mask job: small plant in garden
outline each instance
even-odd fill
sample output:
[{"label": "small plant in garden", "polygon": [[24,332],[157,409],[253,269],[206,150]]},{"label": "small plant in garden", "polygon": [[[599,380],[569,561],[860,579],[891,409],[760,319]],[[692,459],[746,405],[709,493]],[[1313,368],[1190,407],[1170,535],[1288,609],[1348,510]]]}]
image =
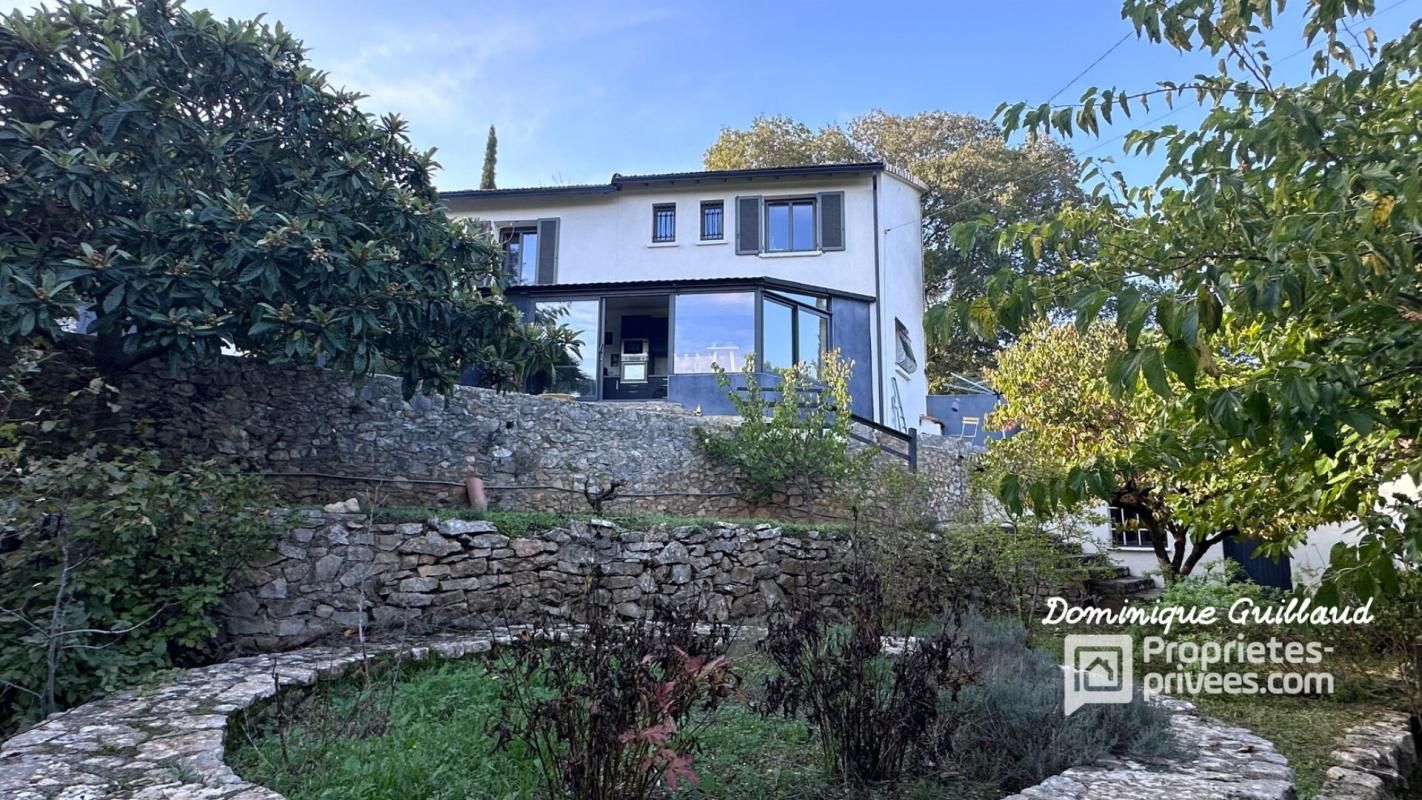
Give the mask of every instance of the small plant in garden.
[{"label": "small plant in garden", "polygon": [[713,458],[731,467],[741,477],[752,500],[769,501],[778,493],[798,492],[812,511],[816,498],[828,485],[858,477],[873,456],[873,448],[852,448],[848,377],[853,364],[832,351],[823,356],[816,370],[805,364],[774,371],[775,385],[768,387],[761,384],[766,375],[757,370],[755,357],[748,357],[740,373],[741,381],[736,381],[721,367],[714,367],[719,385],[727,391],[741,422],[736,427],[699,429],[702,445]]},{"label": "small plant in garden", "polygon": [[948,584],[971,597],[978,610],[987,614],[1005,614],[1017,619],[1030,634],[1044,614],[1048,597],[1082,592],[1090,579],[1104,575],[1110,567],[1085,561],[1080,554],[1081,536],[1059,518],[1057,527],[1049,528],[1023,517],[1010,527],[987,524],[955,526],[943,532],[944,576]]},{"label": "small plant in garden", "polygon": [[1060,663],[1052,654],[1028,647],[1026,630],[1010,616],[988,620],[973,612],[964,616],[958,633],[973,644],[973,662],[978,681],[941,701],[933,743],[934,757],[941,770],[949,771],[973,781],[1011,792],[1036,784],[1072,766],[1090,763],[1110,755],[1155,756],[1174,752],[1177,746],[1169,731],[1169,711],[1138,698],[1129,704],[1090,704],[1068,716],[1064,714]]},{"label": "small plant in garden", "polygon": [[216,611],[238,568],[269,546],[275,527],[259,477],[233,475],[212,462],[189,462],[173,470],[162,470],[157,455],[140,451],[107,452],[90,447],[62,458],[32,458],[0,484],[8,501],[0,506],[0,719],[0,730],[85,700],[95,693],[132,683],[153,670],[194,664],[210,658],[218,629]]},{"label": "small plant in garden", "polygon": [[970,644],[958,635],[956,625],[942,625],[938,632],[912,639],[885,639],[893,631],[883,603],[879,578],[870,564],[859,563],[852,574],[852,603],[847,623],[837,623],[814,605],[774,616],[760,648],[777,670],[766,685],[765,713],[804,714],[818,737],[827,773],[852,787],[899,780],[939,719],[941,696],[952,696],[972,679]]},{"label": "small plant in garden", "polygon": [[[1229,620],[1229,611],[1232,605],[1241,600],[1246,600],[1257,606],[1270,606],[1284,600],[1287,594],[1281,590],[1263,586],[1242,578],[1243,569],[1234,561],[1226,560],[1209,566],[1200,573],[1175,579],[1168,585],[1158,602],[1163,606],[1190,609],[1214,608],[1218,622],[1208,625],[1174,623],[1167,636],[1164,625],[1140,625],[1132,627],[1130,632],[1139,643],[1145,636],[1166,636],[1173,643],[1203,645],[1207,643],[1222,645],[1236,641],[1242,636],[1244,641],[1266,641],[1272,638],[1298,638],[1307,632],[1303,626],[1287,626],[1272,624],[1237,624]],[[1210,668],[1187,660],[1181,655],[1179,662],[1193,669],[1205,671]],[[1215,667],[1222,670],[1232,669],[1228,663]],[[1304,670],[1310,669],[1306,664],[1293,665]],[[1287,669],[1290,665],[1278,664],[1274,668]]]},{"label": "small plant in garden", "polygon": [[729,634],[725,628],[698,629],[688,618],[669,614],[653,622],[617,625],[605,613],[592,612],[588,626],[572,642],[550,643],[559,636],[551,626],[519,637],[492,666],[502,685],[500,716],[495,728],[500,748],[518,741],[536,757],[549,797],[577,800],[641,800],[661,783],[672,789],[698,780],[693,757],[698,739],[723,701],[733,692],[735,681],[725,654]]}]

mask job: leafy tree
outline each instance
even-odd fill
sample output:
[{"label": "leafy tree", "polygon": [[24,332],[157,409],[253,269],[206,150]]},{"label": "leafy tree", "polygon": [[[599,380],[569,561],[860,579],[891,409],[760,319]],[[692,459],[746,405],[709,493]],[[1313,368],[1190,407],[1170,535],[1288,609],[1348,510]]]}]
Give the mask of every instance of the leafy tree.
[{"label": "leafy tree", "polygon": [[358,373],[386,364],[401,373],[408,391],[445,389],[519,321],[507,302],[479,291],[496,270],[496,252],[468,226],[445,216],[432,183],[433,153],[414,150],[399,117],[374,119],[358,110],[356,93],[336,90],[306,60],[302,44],[283,28],[254,21],[217,21],[208,11],[189,11],[171,0],[140,0],[133,5],[76,3],[10,15],[0,26],[0,342],[7,346],[32,335],[62,341],[81,312],[91,314],[98,363],[114,372],[155,357],[177,366],[212,357],[231,347],[271,361],[317,362]]},{"label": "leafy tree", "polygon": [[[1175,398],[1154,391],[1170,378],[1153,368],[1146,384],[1118,392],[1108,376],[1113,355],[1123,344],[1123,336],[1107,323],[1097,323],[1086,328],[1042,323],[1030,328],[999,356],[999,366],[988,375],[1004,402],[989,418],[996,429],[1016,429],[1016,435],[990,443],[984,465],[987,479],[1011,509],[1031,508],[1040,518],[1080,511],[1103,498],[1148,532],[1162,572],[1167,579],[1190,574],[1210,549],[1232,535],[1281,539],[1331,519],[1306,509],[1278,513],[1289,484],[1243,456],[1221,448],[1206,464],[1163,463],[1150,455],[1149,445],[1190,426],[1190,411]],[[1234,494],[1249,486],[1259,495],[1246,504],[1234,504]]]},{"label": "leafy tree", "polygon": [[497,157],[497,138],[495,128],[492,124],[488,133],[479,190],[495,190],[495,176]]},{"label": "leafy tree", "polygon": [[971,115],[934,111],[905,116],[875,110],[851,120],[844,128],[832,123],[816,131],[787,117],[756,117],[747,130],[724,129],[704,157],[709,170],[882,160],[905,169],[930,188],[924,199],[925,296],[930,306],[927,325],[929,351],[928,376],[932,388],[941,389],[952,381],[951,372],[976,374],[991,363],[998,344],[971,335],[948,310],[950,301],[980,298],[989,277],[1006,266],[1022,272],[1050,272],[1058,267],[1050,258],[1029,262],[1011,252],[1001,253],[987,244],[964,251],[953,245],[952,226],[987,214],[1004,223],[1049,217],[1065,202],[1079,198],[1076,157],[1068,147],[1044,138],[1016,147],[1007,145],[997,124]]},{"label": "leafy tree", "polygon": [[812,514],[818,497],[834,484],[861,476],[876,451],[872,448],[855,449],[851,440],[852,425],[848,381],[851,364],[834,351],[826,354],[814,372],[805,364],[775,371],[777,382],[771,387],[763,386],[753,358],[747,357],[737,384],[724,369],[713,365],[720,387],[727,391],[741,421],[730,429],[704,428],[697,430],[701,442],[710,456],[734,469],[744,482],[750,498],[757,501],[779,501],[778,494],[800,496]]},{"label": "leafy tree", "polygon": [[[1014,328],[1034,316],[1065,308],[1087,323],[1112,303],[1122,339],[1107,370],[1112,383],[1129,395],[1144,376],[1151,389],[1184,412],[1179,430],[1159,429],[1136,453],[1163,465],[1199,470],[1223,453],[1271,479],[1258,486],[1243,482],[1219,487],[1218,502],[1251,505],[1268,495],[1281,513],[1356,514],[1370,529],[1358,548],[1335,548],[1334,579],[1364,594],[1396,588],[1395,555],[1417,562],[1422,520],[1416,496],[1384,496],[1379,488],[1400,477],[1422,474],[1422,294],[1417,253],[1422,197],[1422,86],[1414,79],[1422,63],[1422,24],[1382,47],[1371,30],[1354,30],[1347,15],[1372,10],[1368,0],[1308,4],[1304,34],[1313,44],[1314,79],[1292,86],[1277,80],[1255,35],[1275,22],[1273,3],[1214,3],[1201,0],[1126,0],[1122,14],[1149,40],[1220,55],[1219,72],[1145,90],[1089,89],[1070,107],[1006,105],[998,111],[1007,131],[1095,134],[1103,122],[1145,110],[1151,101],[1192,99],[1210,110],[1196,130],[1169,126],[1127,134],[1127,149],[1164,154],[1164,168],[1155,186],[1133,187],[1093,166],[1090,173],[1107,181],[1085,202],[1048,222],[1018,224],[1000,242],[1030,260],[1049,253],[1071,268],[1048,279],[1019,282],[1004,274],[990,286],[994,301],[977,303],[968,313],[979,329]],[[1294,536],[1284,529],[1271,532],[1280,548]]]},{"label": "leafy tree", "polygon": [[718,137],[705,154],[704,165],[708,170],[727,170],[832,163],[847,163],[862,160],[863,156],[839,126],[829,125],[819,131],[814,131],[803,123],[786,116],[757,116],[746,131],[727,127],[722,129]]}]

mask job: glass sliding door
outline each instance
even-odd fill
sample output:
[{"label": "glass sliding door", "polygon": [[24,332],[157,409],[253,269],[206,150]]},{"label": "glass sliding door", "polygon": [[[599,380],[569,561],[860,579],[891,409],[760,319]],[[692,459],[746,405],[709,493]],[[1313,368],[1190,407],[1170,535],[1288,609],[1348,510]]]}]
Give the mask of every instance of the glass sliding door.
[{"label": "glass sliding door", "polygon": [[543,376],[541,390],[545,392],[568,394],[581,399],[596,399],[600,335],[600,300],[567,300],[535,303],[535,319],[567,326],[578,334],[576,348],[570,347],[559,359],[552,376]]},{"label": "glass sliding door", "polygon": [[712,372],[713,364],[731,372],[739,371],[756,346],[756,294],[751,291],[742,292],[681,294],[676,296],[673,324],[674,374],[703,374]]}]

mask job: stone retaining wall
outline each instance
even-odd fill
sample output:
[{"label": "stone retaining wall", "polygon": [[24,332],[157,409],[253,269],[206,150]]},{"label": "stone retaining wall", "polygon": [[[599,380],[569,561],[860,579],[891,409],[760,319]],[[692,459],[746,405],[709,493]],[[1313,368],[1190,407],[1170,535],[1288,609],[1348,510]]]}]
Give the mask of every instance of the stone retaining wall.
[{"label": "stone retaining wall", "polygon": [[1107,758],[1088,766],[1074,767],[1003,800],[1261,800],[1291,800],[1295,799],[1294,772],[1272,743],[1244,729],[1200,716],[1193,704],[1173,698],[1158,697],[1153,700],[1166,706],[1172,712],[1171,729],[1182,752],[1180,757],[1144,759]]},{"label": "stone retaining wall", "polygon": [[[350,645],[309,649],[270,656],[252,656],[177,673],[154,687],[124,692],[62,712],[0,744],[0,798],[7,800],[285,800],[279,793],[244,780],[225,764],[225,740],[230,716],[288,687],[305,686],[337,677],[366,656],[389,656],[402,649],[393,643],[376,643],[360,648]],[[490,650],[496,643],[509,640],[510,631],[435,639],[406,650],[412,658],[457,658]]]},{"label": "stone retaining wall", "polygon": [[1338,747],[1332,754],[1335,765],[1327,770],[1325,784],[1317,800],[1386,800],[1408,796],[1409,787],[1418,777],[1418,755],[1408,716],[1399,712],[1390,712],[1367,724],[1350,729],[1338,743]]},{"label": "stone retaining wall", "polygon": [[[229,597],[224,609],[226,639],[240,650],[290,648],[330,634],[369,628],[466,629],[546,618],[575,620],[589,598],[611,606],[620,617],[634,620],[652,614],[661,603],[682,606],[714,620],[758,616],[790,594],[801,594],[831,608],[843,602],[848,591],[844,578],[850,544],[847,539],[815,533],[790,533],[767,524],[750,527],[711,522],[699,527],[650,526],[647,530],[620,530],[610,522],[570,520],[566,526],[514,539],[500,532],[493,522],[431,519],[422,522],[371,524],[365,515],[298,511],[273,556],[246,571],[243,588]],[[589,577],[596,567],[603,574],[601,590],[590,595]]]},{"label": "stone retaining wall", "polygon": [[[506,630],[458,637],[437,637],[405,649],[392,643],[309,648],[293,652],[248,657],[179,673],[150,688],[125,692],[56,715],[0,745],[0,797],[15,800],[284,800],[279,793],[243,780],[225,762],[225,741],[232,716],[286,687],[307,686],[342,675],[366,655],[386,657],[402,651],[419,660],[430,656],[457,658],[487,651],[513,633]],[[1164,699],[1174,713],[1173,724],[1184,750],[1179,758],[1142,761],[1112,759],[1067,771],[1006,800],[1290,800],[1294,799],[1293,772],[1269,742],[1242,729],[1200,717],[1191,704]]]},{"label": "stone retaining wall", "polygon": [[[624,483],[607,512],[658,512],[689,516],[804,518],[807,505],[833,516],[847,516],[826,497],[778,496],[770,508],[746,503],[734,474],[705,455],[696,437],[702,426],[732,424],[732,419],[699,417],[672,403],[590,403],[459,386],[451,396],[403,399],[399,380],[388,375],[359,378],[321,369],[274,365],[233,357],[174,376],[165,366],[145,364],[123,377],[117,418],[104,423],[115,438],[159,450],[171,458],[190,455],[231,459],[246,469],[261,473],[291,501],[315,506],[352,496],[369,497],[377,505],[468,505],[463,482],[469,475],[483,478],[491,508],[590,511],[582,490],[602,488],[613,478]],[[965,458],[972,445],[956,438],[923,436],[920,448],[921,472],[933,481],[930,511],[944,521],[974,514],[969,497]],[[883,454],[879,462],[885,470],[904,462]]]}]

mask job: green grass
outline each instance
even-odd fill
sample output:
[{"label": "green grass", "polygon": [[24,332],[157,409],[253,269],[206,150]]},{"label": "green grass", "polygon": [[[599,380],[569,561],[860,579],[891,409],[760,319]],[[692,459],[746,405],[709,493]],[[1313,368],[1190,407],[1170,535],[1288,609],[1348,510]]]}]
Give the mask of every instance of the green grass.
[{"label": "green grass", "polygon": [[[328,685],[297,708],[298,723],[287,732],[285,749],[271,722],[240,721],[234,727],[227,761],[243,777],[271,788],[294,800],[519,800],[546,797],[536,764],[519,744],[498,750],[488,724],[497,717],[498,679],[481,659],[407,667],[403,679],[389,688],[376,678],[375,705],[390,712],[389,725],[362,735],[351,728],[374,716],[360,711],[361,684],[350,679]],[[803,721],[758,715],[748,705],[759,681],[751,678],[735,700],[724,705],[714,722],[705,729],[693,765],[701,780],[698,785],[665,795],[680,800],[837,800],[851,796],[826,781],[816,741]],[[944,783],[925,780],[855,798],[886,800],[995,797]],[[749,677],[764,674],[764,665],[749,656],[737,671]]]},{"label": "green grass", "polygon": [[523,536],[563,526],[571,519],[585,520],[604,519],[612,522],[624,530],[644,530],[653,525],[705,527],[713,523],[725,522],[748,527],[760,524],[772,524],[790,536],[815,531],[826,534],[848,533],[851,526],[837,523],[819,523],[813,524],[784,522],[766,518],[700,517],[688,517],[660,514],[564,513],[540,511],[491,511],[483,512],[471,509],[439,507],[380,507],[374,511],[374,521],[378,523],[420,522],[430,518],[472,520],[486,520],[494,523],[501,533],[514,537]]},{"label": "green grass", "polygon": [[1379,706],[1336,702],[1325,699],[1289,696],[1209,696],[1188,697],[1206,715],[1246,728],[1272,742],[1296,772],[1298,800],[1312,800],[1320,791],[1325,771],[1334,764],[1331,755],[1337,741],[1347,729],[1374,719],[1383,710]]}]

